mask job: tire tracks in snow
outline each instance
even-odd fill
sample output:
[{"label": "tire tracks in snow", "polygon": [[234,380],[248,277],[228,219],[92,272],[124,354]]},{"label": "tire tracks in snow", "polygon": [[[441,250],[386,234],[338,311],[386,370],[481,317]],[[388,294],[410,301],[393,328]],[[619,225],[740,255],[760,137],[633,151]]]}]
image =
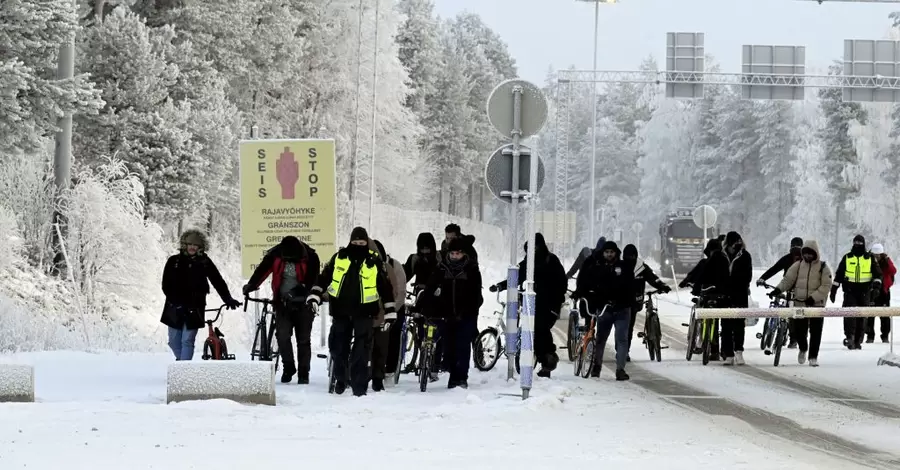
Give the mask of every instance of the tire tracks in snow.
[{"label": "tire tracks in snow", "polygon": [[[701,389],[655,373],[647,365],[631,362],[629,368],[633,370],[631,382],[669,402],[710,416],[735,418],[761,433],[834,458],[880,470],[895,469],[900,470],[900,457],[858,443],[831,433],[808,427],[783,416],[712,394]],[[896,407],[802,380],[792,380],[755,367],[750,365],[727,369],[741,372],[740,369],[747,369],[744,373],[754,379],[794,391],[812,398],[825,400],[863,412],[890,417],[900,414]],[[686,342],[676,328],[662,324],[663,336],[669,345],[676,344],[685,350]],[[604,355],[607,360],[614,357],[614,352],[608,349]],[[639,318],[634,330],[641,331],[643,318]]]}]

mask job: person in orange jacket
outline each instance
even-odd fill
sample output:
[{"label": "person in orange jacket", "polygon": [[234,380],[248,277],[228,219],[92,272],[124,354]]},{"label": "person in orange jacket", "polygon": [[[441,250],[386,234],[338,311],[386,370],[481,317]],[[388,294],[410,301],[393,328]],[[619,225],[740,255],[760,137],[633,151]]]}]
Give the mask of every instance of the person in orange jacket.
[{"label": "person in orange jacket", "polygon": [[[893,283],[897,270],[891,259],[886,253],[882,244],[876,244],[872,246],[871,252],[878,262],[883,274],[882,290],[879,296],[876,300],[876,305],[885,307],[890,306],[890,289]],[[881,327],[881,334],[880,338],[883,343],[888,343],[891,326],[891,317],[880,317]],[[873,343],[875,338],[875,317],[870,317],[866,319],[866,343]]]}]

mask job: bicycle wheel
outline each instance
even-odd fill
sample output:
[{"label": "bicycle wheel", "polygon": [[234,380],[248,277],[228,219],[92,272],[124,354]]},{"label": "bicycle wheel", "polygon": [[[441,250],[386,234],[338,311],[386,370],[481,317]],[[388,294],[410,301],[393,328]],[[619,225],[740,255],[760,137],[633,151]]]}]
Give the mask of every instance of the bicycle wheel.
[{"label": "bicycle wheel", "polygon": [[765,351],[766,347],[768,334],[769,324],[769,319],[765,319],[763,326],[763,332],[759,335],[760,341],[760,349]]},{"label": "bicycle wheel", "polygon": [[576,351],[576,356],[573,361],[574,371],[574,376],[580,377],[584,362],[584,350],[580,345]]},{"label": "bicycle wheel", "polygon": [[207,338],[204,343],[203,349],[202,360],[207,360],[214,359],[213,356],[214,348],[212,342],[212,338]]},{"label": "bicycle wheel", "polygon": [[430,371],[431,354],[432,354],[430,346],[426,346],[425,350],[423,351],[420,359],[419,372],[419,383],[421,392],[425,392],[429,381]]},{"label": "bicycle wheel", "polygon": [[697,322],[692,314],[690,321],[688,325],[687,342],[686,360],[690,362],[694,353],[694,348],[698,341],[698,327]]},{"label": "bicycle wheel", "polygon": [[264,320],[257,324],[257,328],[255,332],[254,340],[253,345],[251,351],[251,360],[264,360],[263,357],[264,351],[263,351],[265,340],[265,325]]},{"label": "bicycle wheel", "polygon": [[334,365],[333,356],[329,354],[327,365],[328,369],[329,384],[328,393],[334,395],[336,386],[336,379],[334,373]]},{"label": "bicycle wheel", "polygon": [[490,371],[496,364],[500,357],[500,336],[498,331],[494,328],[486,328],[476,337],[475,346],[477,353],[474,358],[475,367],[480,371]]},{"label": "bicycle wheel", "polygon": [[643,331],[643,341],[646,348],[649,354],[650,361],[655,361],[656,349],[654,343],[654,338],[651,332],[652,328],[650,324],[650,321],[645,319],[645,323]]},{"label": "bicycle wheel", "polygon": [[775,337],[774,352],[774,366],[776,367],[779,365],[781,352],[783,347],[787,332],[786,331],[786,322],[782,322],[779,323]]},{"label": "bicycle wheel", "polygon": [[418,358],[420,354],[420,342],[418,338],[418,334],[413,330],[407,330],[407,341],[406,339],[407,347],[404,356],[405,367],[403,371],[404,374],[415,372],[418,365]]},{"label": "bicycle wheel", "polygon": [[656,362],[661,362],[661,327],[658,315],[653,315],[651,322],[651,336],[653,339],[653,346],[655,349]]},{"label": "bicycle wheel", "polygon": [[585,348],[584,353],[584,363],[581,369],[581,378],[588,378],[591,373],[593,368],[596,367],[594,363],[595,355],[594,344],[593,340],[588,342]]},{"label": "bicycle wheel", "polygon": [[225,340],[223,339],[219,339],[220,345],[220,352],[221,356],[220,359],[223,360],[233,360],[234,358],[229,356],[228,351],[227,344]]},{"label": "bicycle wheel", "polygon": [[707,366],[710,361],[711,349],[711,341],[710,336],[712,336],[712,332],[707,330],[709,327],[706,325],[707,321],[704,321],[704,324],[702,324],[702,334],[701,332],[702,340],[702,364]]},{"label": "bicycle wheel", "polygon": [[570,361],[574,361],[577,352],[580,336],[578,331],[579,319],[578,313],[573,311],[574,312],[570,312],[568,325],[567,346],[567,353]]}]

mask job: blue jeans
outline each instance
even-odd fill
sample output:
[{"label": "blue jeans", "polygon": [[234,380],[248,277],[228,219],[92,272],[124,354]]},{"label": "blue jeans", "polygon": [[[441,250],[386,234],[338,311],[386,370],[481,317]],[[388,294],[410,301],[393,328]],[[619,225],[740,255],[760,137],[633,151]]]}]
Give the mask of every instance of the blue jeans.
[{"label": "blue jeans", "polygon": [[630,307],[619,310],[607,310],[603,315],[597,318],[597,328],[595,340],[595,364],[601,367],[604,352],[607,341],[613,327],[615,328],[616,363],[617,369],[624,370],[628,353],[629,326],[631,317]]},{"label": "blue jeans", "polygon": [[168,327],[168,345],[174,354],[177,361],[189,361],[193,358],[196,337],[199,330],[195,329],[187,329],[185,326],[180,329]]}]

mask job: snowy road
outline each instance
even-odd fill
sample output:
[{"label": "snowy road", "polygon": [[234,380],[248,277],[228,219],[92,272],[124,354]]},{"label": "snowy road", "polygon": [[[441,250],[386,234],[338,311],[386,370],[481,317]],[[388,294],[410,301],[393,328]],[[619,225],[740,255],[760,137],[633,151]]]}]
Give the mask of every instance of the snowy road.
[{"label": "snowy road", "polygon": [[317,468],[340,461],[366,462],[367,468],[423,468],[465,467],[481,469],[508,467],[535,469],[596,463],[642,468],[693,469],[702,464],[725,465],[738,469],[757,469],[762,462],[771,468],[813,469],[834,468],[863,468],[744,425],[726,414],[701,414],[683,404],[703,399],[673,396],[699,393],[666,385],[667,398],[659,398],[645,381],[666,382],[635,370],[635,383],[616,383],[607,376],[598,381],[573,378],[565,362],[552,381],[538,380],[532,398],[525,402],[503,394],[518,393],[517,384],[506,384],[503,360],[491,373],[473,372],[469,391],[446,389],[443,381],[422,395],[409,377],[384,393],[361,398],[327,395],[324,366],[314,368],[311,386],[278,385],[278,407],[243,406],[224,401],[201,402],[164,405],[167,355],[51,352],[2,357],[36,365],[38,404],[0,404],[0,469],[30,468],[119,469],[128,461],[130,468],[162,469],[245,468],[288,463]]}]

